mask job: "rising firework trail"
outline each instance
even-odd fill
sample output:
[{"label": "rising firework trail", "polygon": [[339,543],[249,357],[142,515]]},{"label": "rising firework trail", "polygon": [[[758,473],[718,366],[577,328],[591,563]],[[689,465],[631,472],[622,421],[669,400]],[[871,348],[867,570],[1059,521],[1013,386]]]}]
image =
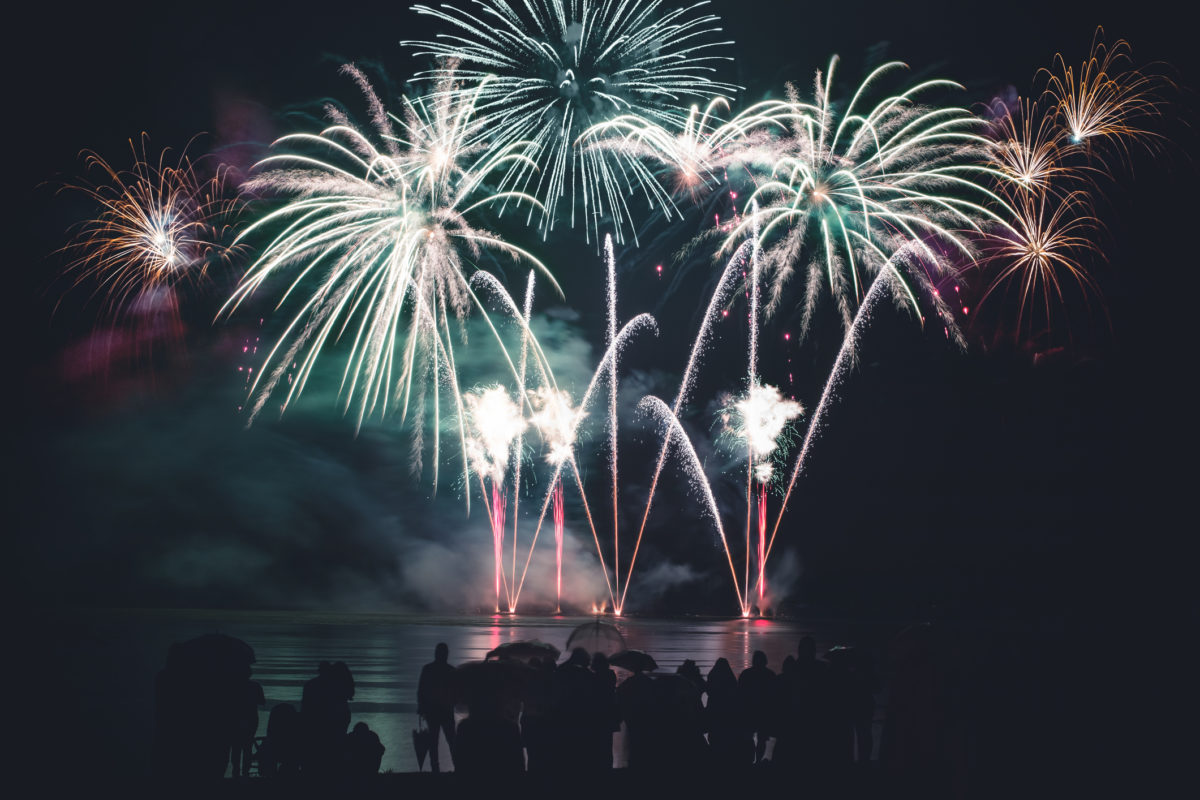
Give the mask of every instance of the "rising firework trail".
[{"label": "rising firework trail", "polygon": [[[614,553],[613,557],[614,587],[614,595],[620,596],[620,545],[618,499],[618,430],[617,407],[618,394],[617,365],[615,358],[609,362],[607,376],[609,403],[609,459],[610,463]],[[612,347],[617,331],[617,311],[616,268],[611,235],[605,235],[604,254],[606,266],[607,314],[606,348]],[[617,614],[621,613],[621,605],[614,608]]]},{"label": "rising firework trail", "polygon": [[856,364],[858,341],[871,319],[875,306],[893,284],[901,282],[890,263],[877,272],[868,291],[856,313],[852,325],[845,335],[829,377],[824,387],[816,409],[811,418],[800,450],[788,480],[783,499],[763,559],[768,559],[797,479],[803,471],[810,448],[823,429],[825,412],[836,395],[838,388],[848,372]]},{"label": "rising firework trail", "polygon": [[[600,539],[587,499],[583,481],[579,472],[573,449],[579,427],[589,408],[607,380],[610,364],[618,359],[632,337],[646,330],[657,334],[657,324],[650,314],[639,314],[626,323],[618,332],[604,354],[596,368],[581,399],[577,410],[572,415],[562,411],[555,412],[572,420],[564,435],[557,435],[554,441],[565,442],[557,450],[560,454],[543,500],[536,528],[524,571],[517,588],[518,596],[523,584],[540,530],[552,502],[554,488],[560,479],[563,467],[569,464],[580,495],[610,596],[610,606],[617,614],[620,607],[619,598],[615,593]],[[570,408],[569,397],[558,401],[559,408]]]},{"label": "rising firework trail", "polygon": [[698,456],[689,438],[670,408],[657,396],[645,396],[639,404],[639,410],[655,419],[663,429],[663,438],[668,445],[674,441],[682,455],[681,464],[694,490],[704,498],[705,508],[712,518],[730,568],[736,597],[743,616],[749,616],[750,608],[743,595],[742,589],[716,501]]},{"label": "rising firework trail", "polygon": [[[753,241],[745,241],[734,253],[727,263],[710,298],[681,379],[680,386],[670,412],[676,418],[688,400],[694,387],[695,378],[704,353],[709,344],[715,323],[722,317],[722,312],[739,284],[746,262],[754,246]],[[625,599],[659,481],[668,453],[670,442],[669,436],[663,441],[655,466],[645,507],[627,572],[625,588],[620,597],[620,608],[624,606]]]},{"label": "rising firework trail", "polygon": [[567,392],[544,387],[530,392],[530,403],[534,411],[530,421],[540,434],[546,451],[545,461],[555,468],[555,477],[551,492],[552,517],[554,528],[556,563],[556,610],[561,611],[562,552],[565,518],[563,487],[560,471],[565,462],[572,461],[576,431],[583,412],[573,408],[570,396]]},{"label": "rising firework trail", "polygon": [[418,55],[431,55],[440,61],[431,76],[455,69],[463,91],[479,91],[479,110],[497,147],[522,147],[530,160],[510,165],[501,186],[528,192],[542,201],[541,231],[553,229],[559,199],[569,202],[571,226],[580,221],[589,239],[599,236],[600,224],[610,217],[620,240],[633,219],[627,198],[638,189],[651,206],[672,209],[670,196],[638,158],[577,147],[577,139],[593,125],[629,113],[672,130],[684,128],[690,104],[733,94],[738,87],[712,78],[719,64],[733,59],[719,53],[728,42],[719,40],[719,18],[697,13],[707,2],[672,9],[657,0],[478,0],[467,8],[444,4],[435,8],[419,5],[413,9],[446,25],[449,31],[431,40],[402,42]]}]

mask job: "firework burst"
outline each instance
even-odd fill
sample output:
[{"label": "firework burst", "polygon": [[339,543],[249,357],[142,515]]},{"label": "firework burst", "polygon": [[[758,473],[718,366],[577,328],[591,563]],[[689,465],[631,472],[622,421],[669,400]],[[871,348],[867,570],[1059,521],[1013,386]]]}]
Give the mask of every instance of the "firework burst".
[{"label": "firework burst", "polygon": [[859,106],[880,78],[905,66],[895,61],[874,69],[844,106],[834,106],[831,96],[836,56],[825,74],[817,72],[813,103],[802,103],[794,90],[789,90],[794,120],[786,151],[747,203],[748,212],[726,237],[722,250],[729,251],[754,230],[763,252],[764,269],[772,274],[768,310],[777,309],[798,262],[808,259],[800,336],[806,333],[823,286],[830,293],[848,330],[869,281],[896,253],[917,248],[903,285],[907,302],[917,310],[917,288],[925,292],[962,345],[961,337],[948,311],[940,306],[926,271],[941,274],[956,271],[958,262],[974,260],[974,252],[963,230],[979,230],[978,219],[997,216],[986,205],[995,197],[985,184],[999,174],[995,169],[979,162],[979,155],[990,143],[976,131],[981,122],[963,108],[918,105],[914,98],[934,90],[962,87],[945,80],[928,80],[882,100],[867,111]]},{"label": "firework burst", "polygon": [[703,102],[735,92],[737,87],[713,79],[717,63],[731,59],[717,54],[724,43],[714,39],[720,31],[718,17],[696,13],[706,2],[671,10],[659,0],[530,0],[518,3],[505,0],[480,0],[471,8],[414,6],[415,10],[445,23],[451,31],[432,40],[402,43],[441,61],[433,76],[455,68],[465,90],[479,93],[478,111],[487,121],[497,147],[525,148],[532,162],[511,164],[501,185],[533,193],[543,204],[540,227],[544,234],[553,228],[558,200],[568,198],[572,227],[578,222],[597,240],[601,223],[610,217],[619,241],[632,220],[627,198],[638,186],[651,206],[670,208],[670,197],[638,159],[627,155],[576,147],[576,140],[593,125],[628,113],[670,129],[683,129],[688,118],[688,100]]},{"label": "firework burst", "polygon": [[479,206],[507,199],[535,202],[515,193],[490,194],[480,187],[485,177],[519,156],[508,147],[480,149],[474,110],[478,92],[454,92],[454,74],[446,74],[431,100],[405,100],[403,115],[390,116],[362,73],[350,66],[345,70],[364,89],[375,134],[354,125],[344,113],[330,109],[333,124],[318,134],[289,134],[275,143],[282,151],[259,164],[263,171],[246,185],[254,192],[285,197],[285,202],[247,228],[241,236],[275,232],[226,305],[229,313],[269,279],[295,268],[295,274],[279,305],[297,296],[299,305],[253,386],[252,421],[286,374],[289,380],[281,410],[303,391],[320,356],[344,335],[350,342],[340,389],[347,409],[356,398],[358,423],[368,414],[399,405],[402,421],[413,415],[413,469],[420,469],[427,393],[432,400],[433,467],[436,486],[439,451],[441,388],[445,390],[460,422],[459,434],[465,448],[462,401],[457,381],[451,324],[461,325],[472,308],[481,307],[467,277],[485,251],[528,262],[558,285],[535,257],[469,222],[468,215]]},{"label": "firework burst", "polygon": [[147,157],[148,136],[143,135],[139,145],[130,140],[133,161],[131,169],[118,170],[96,152],[83,151],[87,173],[98,173],[99,178],[66,185],[63,190],[81,192],[99,208],[98,215],[82,224],[75,239],[64,250],[75,255],[67,270],[74,275],[76,285],[91,283],[102,306],[101,317],[110,324],[132,323],[138,316],[165,309],[173,331],[179,328],[177,290],[202,283],[213,263],[228,256],[231,250],[223,242],[227,227],[240,204],[226,192],[226,172],[222,166],[211,179],[202,180],[184,150],[176,157],[164,149],[154,161]]},{"label": "firework burst", "polygon": [[[1052,67],[1039,73],[1046,76],[1045,96],[1053,103],[1057,120],[1070,144],[1084,148],[1089,156],[1096,155],[1094,146],[1098,142],[1109,142],[1127,156],[1129,145],[1134,142],[1147,143],[1158,136],[1144,126],[1144,122],[1161,114],[1159,94],[1164,79],[1133,68],[1130,44],[1120,39],[1110,47],[1105,42],[1103,28],[1098,28],[1094,36],[1091,54],[1076,70],[1061,54],[1056,54]],[[1104,159],[1097,155],[1103,165]]]},{"label": "firework burst", "polygon": [[1088,253],[1100,254],[1094,239],[1100,223],[1089,211],[1089,198],[1081,192],[1072,192],[1060,197],[1046,192],[1014,191],[1010,203],[1013,213],[1010,223],[995,226],[984,239],[982,265],[995,271],[980,303],[996,292],[1015,290],[1018,300],[1017,328],[1040,298],[1046,321],[1050,320],[1052,298],[1063,304],[1065,285],[1076,285],[1085,298],[1090,294],[1099,294],[1099,288],[1081,263],[1081,258]]}]

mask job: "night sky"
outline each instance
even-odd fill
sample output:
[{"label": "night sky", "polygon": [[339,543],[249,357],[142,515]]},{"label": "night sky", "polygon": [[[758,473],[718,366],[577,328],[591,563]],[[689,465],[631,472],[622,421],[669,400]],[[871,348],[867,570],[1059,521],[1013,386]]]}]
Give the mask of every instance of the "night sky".
[{"label": "night sky", "polygon": [[[357,89],[336,68],[351,60],[399,85],[420,65],[397,42],[429,34],[405,4],[350,2],[311,6],[291,3],[103,4],[67,15],[51,4],[35,4],[36,21],[12,31],[8,144],[10,320],[9,402],[10,588],[31,605],[348,609],[352,610],[473,610],[486,598],[490,537],[477,505],[466,520],[457,487],[444,481],[433,499],[428,477],[410,476],[407,438],[395,419],[371,420],[358,435],[334,400],[340,363],[329,359],[306,399],[281,420],[269,414],[245,431],[242,346],[273,331],[266,297],[247,312],[211,325],[245,263],[232,266],[187,298],[185,351],[98,374],[82,366],[97,308],[60,279],[67,228],[88,212],[86,204],[53,188],[79,174],[83,147],[124,165],[130,138],[148,131],[152,148],[179,147],[200,132],[193,154],[215,149],[236,166],[247,167],[273,136],[292,130],[328,96],[362,111]],[[1153,154],[1134,148],[1128,168],[1103,185],[1104,259],[1091,262],[1108,312],[1073,310],[1070,326],[1011,337],[1015,307],[1000,301],[966,326],[968,353],[950,349],[939,330],[919,331],[913,320],[886,307],[864,338],[859,368],[846,382],[791,505],[775,567],[790,591],[783,605],[902,617],[931,613],[1069,615],[1131,602],[1165,586],[1184,530],[1171,522],[1191,451],[1190,426],[1175,412],[1191,356],[1195,224],[1194,95],[1185,88],[1170,94],[1171,112],[1160,128],[1173,139]],[[785,3],[714,2],[735,45],[730,78],[747,87],[744,103],[781,93],[787,79],[807,89],[814,71],[840,52],[845,87],[881,54],[909,62],[915,76],[949,77],[966,85],[962,104],[983,103],[1012,87],[1024,93],[1057,50],[1082,61],[1097,23],[1131,43],[1137,64],[1161,61],[1177,84],[1196,87],[1192,35],[1156,0],[1109,8],[1093,4]],[[631,611],[731,613],[722,557],[678,474],[668,469],[635,583]],[[630,408],[644,392],[671,398],[713,276],[711,265],[694,265],[675,293],[666,294],[682,232],[668,252],[621,251],[621,319],[652,311],[664,333],[630,350],[621,401]],[[539,252],[565,287],[566,303],[548,297],[537,304],[538,325],[565,376],[584,381],[603,341],[602,262],[578,231],[547,243],[510,225],[504,233]],[[763,372],[813,408],[841,338],[828,306],[809,342],[784,341],[796,318],[785,313],[764,328]],[[741,371],[741,334],[730,330],[715,347],[687,421],[698,447],[714,459],[711,399]],[[623,439],[626,465],[653,457],[649,431],[632,424]],[[626,526],[640,514],[645,478],[630,471]],[[731,476],[714,487],[736,520],[738,487]],[[578,558],[591,552],[585,528],[575,524]],[[602,493],[602,462],[594,457],[584,465]],[[482,371],[487,356],[467,353],[464,369]],[[977,297],[980,276],[967,273],[961,288]],[[505,274],[515,294],[523,276]]]}]

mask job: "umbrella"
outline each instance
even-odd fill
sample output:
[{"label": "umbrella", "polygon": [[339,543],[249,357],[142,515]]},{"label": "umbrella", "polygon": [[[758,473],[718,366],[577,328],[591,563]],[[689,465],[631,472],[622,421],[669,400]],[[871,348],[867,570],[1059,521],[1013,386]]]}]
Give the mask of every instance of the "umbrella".
[{"label": "umbrella", "polygon": [[837,645],[830,648],[823,658],[832,663],[839,663],[848,664],[854,661],[857,655],[855,648],[842,645]]},{"label": "umbrella", "polygon": [[559,649],[550,644],[536,640],[521,640],[502,644],[487,653],[485,661],[500,660],[515,660],[527,663],[533,658],[548,659],[556,662],[560,654]]},{"label": "umbrella", "polygon": [[651,655],[639,650],[624,650],[609,657],[610,664],[626,669],[632,672],[651,671],[657,669],[657,664]]},{"label": "umbrella", "polygon": [[566,650],[571,651],[580,646],[591,655],[598,652],[611,656],[626,649],[626,644],[623,634],[613,625],[598,619],[578,626],[569,636],[566,643]]}]

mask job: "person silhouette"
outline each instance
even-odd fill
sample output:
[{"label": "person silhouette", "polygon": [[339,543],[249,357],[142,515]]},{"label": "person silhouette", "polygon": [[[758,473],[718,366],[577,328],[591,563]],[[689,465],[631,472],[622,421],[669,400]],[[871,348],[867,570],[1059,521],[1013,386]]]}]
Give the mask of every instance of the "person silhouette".
[{"label": "person silhouette", "polygon": [[258,727],[258,707],[266,705],[266,698],[261,684],[247,678],[244,686],[240,687],[233,698],[233,704],[230,735],[230,760],[232,768],[231,777],[248,777],[250,773],[254,741]]},{"label": "person silhouette", "polygon": [[355,724],[351,732],[347,735],[346,750],[348,775],[352,778],[361,778],[378,774],[385,749],[376,733],[370,730],[365,722],[361,721]]},{"label": "person silhouette", "polygon": [[738,680],[738,687],[751,729],[755,735],[755,763],[761,762],[764,756],[767,740],[770,735],[775,712],[775,673],[767,667],[768,661],[765,651],[757,650],[752,655],[752,665],[742,672]]},{"label": "person silhouette", "polygon": [[417,695],[417,712],[426,722],[431,732],[431,738],[429,754],[432,773],[440,772],[439,753],[439,732],[445,736],[450,753],[452,766],[455,758],[455,732],[454,711],[456,687],[456,670],[448,661],[449,652],[447,643],[438,643],[435,648],[434,661],[424,666],[419,677]]}]

